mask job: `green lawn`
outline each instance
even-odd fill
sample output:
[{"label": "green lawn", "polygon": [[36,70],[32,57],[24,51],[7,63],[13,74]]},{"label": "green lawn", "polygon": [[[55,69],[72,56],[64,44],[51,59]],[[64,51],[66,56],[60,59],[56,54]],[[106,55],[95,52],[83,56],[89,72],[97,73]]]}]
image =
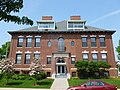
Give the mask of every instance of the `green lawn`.
[{"label": "green lawn", "polygon": [[34,80],[11,80],[13,79],[9,80],[9,84],[7,85],[6,86],[6,81],[7,80],[3,79],[1,80],[0,81],[0,87],[4,87],[17,88],[46,88],[46,89],[51,87],[52,84],[54,80],[52,79],[45,79],[37,81],[37,84],[39,85],[35,86],[32,84],[34,84]]},{"label": "green lawn", "polygon": [[[89,79],[69,79],[68,82],[69,82],[69,86],[76,86],[80,85]],[[117,85],[118,88],[120,88],[120,79],[98,79],[110,84]]]}]

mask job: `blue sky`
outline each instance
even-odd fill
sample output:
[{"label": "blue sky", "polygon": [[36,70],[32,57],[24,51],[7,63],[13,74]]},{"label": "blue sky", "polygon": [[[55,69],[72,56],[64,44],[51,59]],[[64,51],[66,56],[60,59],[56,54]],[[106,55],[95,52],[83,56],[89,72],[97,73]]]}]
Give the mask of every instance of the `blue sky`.
[{"label": "blue sky", "polygon": [[[23,15],[27,16],[33,20],[34,21],[34,25],[33,26],[37,25],[36,22],[36,21],[41,19],[41,17],[45,15],[50,15],[54,17],[52,18],[58,22],[64,20],[69,20],[71,15],[80,15],[82,19],[87,21],[87,23],[85,24],[101,28],[113,30],[116,30],[116,32],[113,36],[114,50],[117,45],[118,45],[118,41],[120,38],[120,4],[120,0],[24,0],[24,6],[20,11],[20,13],[15,13],[15,15],[23,16]],[[19,25],[9,22],[11,23],[7,23],[3,21],[0,21],[0,46],[7,41],[10,41],[11,37],[7,32],[7,31],[18,30],[24,28],[31,27],[28,25]]]}]

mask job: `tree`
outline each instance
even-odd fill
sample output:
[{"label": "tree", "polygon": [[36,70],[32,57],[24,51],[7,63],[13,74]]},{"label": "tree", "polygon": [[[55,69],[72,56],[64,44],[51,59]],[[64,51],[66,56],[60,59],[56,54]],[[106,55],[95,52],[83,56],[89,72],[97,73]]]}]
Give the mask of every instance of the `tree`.
[{"label": "tree", "polygon": [[2,45],[2,48],[0,48],[0,59],[4,58],[8,58],[9,53],[10,49],[10,42],[9,41]]},{"label": "tree", "polygon": [[77,68],[78,74],[80,78],[89,78],[87,77],[96,78],[96,77],[99,78],[97,77],[101,75],[96,75],[96,72],[100,73],[101,72],[102,74],[102,71],[106,71],[105,70],[110,68],[111,66],[111,65],[105,62],[99,61],[101,62],[94,62],[90,61],[92,62],[83,61],[79,61],[75,63],[75,67]]},{"label": "tree", "polygon": [[13,15],[13,11],[15,13],[17,13],[21,11],[19,10],[23,8],[23,0],[0,0],[0,21],[3,20],[6,22],[14,22],[18,24],[22,24],[33,25],[33,21],[27,17],[25,16],[24,16],[21,18],[18,16]]},{"label": "tree", "polygon": [[3,76],[4,76],[6,80],[6,84],[10,83],[9,82],[9,80],[14,73],[15,69],[14,71],[14,60],[11,58],[7,58],[9,59],[5,59],[0,62],[0,66],[1,74],[3,74]]},{"label": "tree", "polygon": [[119,44],[116,48],[116,50],[118,53],[118,58],[120,61],[120,41],[119,39]]},{"label": "tree", "polygon": [[87,77],[88,67],[89,62],[85,61],[79,61],[75,63],[75,67],[76,67],[78,72],[78,76],[82,78],[86,78]]},{"label": "tree", "polygon": [[30,66],[31,71],[30,71],[29,75],[30,74],[31,77],[32,75],[35,81],[34,85],[37,85],[37,77],[38,79],[37,75],[41,73],[43,71],[43,67],[42,64],[41,64],[39,59],[34,59]]}]

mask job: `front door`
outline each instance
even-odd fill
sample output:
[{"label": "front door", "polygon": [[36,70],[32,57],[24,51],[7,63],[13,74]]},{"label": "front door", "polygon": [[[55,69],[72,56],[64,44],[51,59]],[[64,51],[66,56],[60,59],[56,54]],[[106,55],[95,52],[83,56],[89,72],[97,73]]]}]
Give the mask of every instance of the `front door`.
[{"label": "front door", "polygon": [[66,71],[66,66],[64,65],[57,65],[57,75],[65,75]]}]

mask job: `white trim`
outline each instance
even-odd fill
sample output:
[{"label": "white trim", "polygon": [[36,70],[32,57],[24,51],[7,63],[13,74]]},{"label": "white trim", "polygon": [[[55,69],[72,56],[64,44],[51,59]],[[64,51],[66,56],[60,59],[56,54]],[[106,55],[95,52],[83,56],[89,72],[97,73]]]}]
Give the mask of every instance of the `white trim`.
[{"label": "white trim", "polygon": [[77,68],[71,68],[71,70],[77,70]]},{"label": "white trim", "polygon": [[118,70],[118,68],[111,68],[108,70]]},{"label": "white trim", "polygon": [[38,51],[36,51],[33,53],[40,54],[40,52]]},{"label": "white trim", "polygon": [[75,55],[71,55],[71,57],[77,57]]},{"label": "white trim", "polygon": [[56,63],[56,65],[66,65],[66,63]]},{"label": "white trim", "polygon": [[98,51],[94,50],[95,51],[91,51],[91,53],[98,53]]},{"label": "white trim", "polygon": [[20,50],[15,53],[22,53]]},{"label": "white trim", "polygon": [[30,51],[26,51],[25,53],[32,53]]},{"label": "white trim", "polygon": [[25,37],[28,37],[26,38],[32,37],[34,37],[29,35]]},{"label": "white trim", "polygon": [[88,35],[81,35],[81,37],[88,37]]},{"label": "white trim", "polygon": [[105,37],[105,35],[99,35],[99,37]]},{"label": "white trim", "polygon": [[51,55],[47,55],[47,57],[53,57]]},{"label": "white trim", "polygon": [[30,68],[13,68],[16,70],[30,70]]},{"label": "white trim", "polygon": [[102,53],[107,53],[107,51],[103,50],[104,51],[99,51]]},{"label": "white trim", "polygon": [[35,39],[37,37],[42,37],[38,35],[36,37],[35,35]]},{"label": "white trim", "polygon": [[96,35],[90,35],[90,37],[96,37]]},{"label": "white trim", "polygon": [[23,37],[25,37],[21,35],[19,36],[18,37],[18,38]]},{"label": "white trim", "polygon": [[85,50],[83,51],[81,52],[83,53],[88,53],[90,52]]},{"label": "white trim", "polygon": [[50,68],[43,68],[43,70],[53,70]]}]

